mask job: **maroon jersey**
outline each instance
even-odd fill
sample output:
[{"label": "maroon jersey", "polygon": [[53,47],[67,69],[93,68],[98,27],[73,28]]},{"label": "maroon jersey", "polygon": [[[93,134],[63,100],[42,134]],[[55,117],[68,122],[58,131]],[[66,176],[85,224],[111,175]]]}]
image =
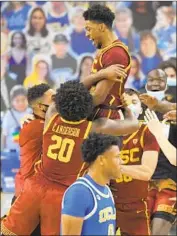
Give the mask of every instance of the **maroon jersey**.
[{"label": "maroon jersey", "polygon": [[[124,86],[130,71],[131,63],[131,58],[128,51],[128,47],[123,44],[120,40],[115,40],[112,44],[105,48],[101,50],[100,50],[95,59],[92,66],[92,73],[96,73],[98,71],[111,65],[118,64],[124,65],[125,66],[125,70],[127,73],[127,77],[124,79],[119,77],[119,81],[115,83],[110,91],[103,104],[101,105],[116,107],[121,105],[121,102],[120,97],[124,92]],[[98,108],[96,112],[96,116],[99,117],[107,117],[112,119],[116,119],[120,117],[120,116],[117,111],[113,110],[114,109],[110,110],[109,109],[105,110],[101,108]],[[91,94],[93,90],[94,91],[95,87],[94,85],[91,89]]]},{"label": "maroon jersey", "polygon": [[78,122],[73,122],[67,121],[63,119],[57,114],[52,117],[43,133],[43,152],[42,157],[41,170],[45,177],[52,181],[55,181],[61,184],[66,186],[70,186],[80,175],[84,170],[86,166],[82,159],[81,150],[81,145],[83,141],[87,136],[91,129],[92,123],[86,120],[82,120]]},{"label": "maroon jersey", "polygon": [[15,180],[15,195],[18,196],[20,192],[23,187],[25,179],[34,174],[34,166],[36,162],[40,160],[41,156],[42,144],[42,136],[44,125],[44,120],[38,118],[34,120],[33,120],[29,123],[25,123],[23,127],[20,132],[19,144],[20,146],[20,168],[16,175]]},{"label": "maroon jersey", "polygon": [[[142,124],[138,131],[137,131],[132,134],[125,137],[124,136],[123,142],[123,146],[121,150],[121,157],[124,162],[124,164],[129,165],[141,165],[142,158],[144,150],[145,151],[159,151],[159,146],[155,138],[149,130],[146,125]],[[116,191],[113,190],[113,194],[115,199],[115,203],[126,203],[136,201],[136,200],[146,198],[148,194],[148,181],[144,181],[133,179],[132,177],[123,174],[121,178],[117,179],[115,180],[117,181],[111,181],[111,185]]]}]

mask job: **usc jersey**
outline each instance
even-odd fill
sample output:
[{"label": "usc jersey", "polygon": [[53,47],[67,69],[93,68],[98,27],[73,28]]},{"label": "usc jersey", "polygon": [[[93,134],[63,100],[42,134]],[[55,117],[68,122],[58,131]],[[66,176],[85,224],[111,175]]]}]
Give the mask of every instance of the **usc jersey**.
[{"label": "usc jersey", "polygon": [[45,177],[52,181],[57,182],[65,186],[70,186],[78,177],[82,175],[87,168],[87,165],[83,161],[81,153],[81,146],[83,141],[88,135],[92,126],[92,122],[86,120],[82,120],[78,122],[73,122],[67,121],[62,118],[57,114],[52,117],[44,131],[43,136],[43,149],[42,162],[40,163],[41,169]]},{"label": "usc jersey", "polygon": [[[117,107],[121,105],[121,102],[120,97],[124,92],[124,86],[128,77],[130,71],[131,63],[131,56],[130,56],[128,51],[128,47],[121,42],[120,40],[115,40],[112,44],[101,50],[98,53],[94,60],[92,67],[92,73],[95,73],[102,69],[115,64],[120,64],[125,66],[125,70],[127,73],[127,77],[124,79],[121,77],[113,86],[105,100],[104,103],[99,106],[98,107],[96,111],[95,116],[100,117],[107,117],[111,119],[116,119],[120,117],[120,116],[117,111],[118,110],[112,109],[102,109],[103,105],[108,107],[112,106],[113,107]],[[91,93],[94,92],[95,86],[95,84],[91,89]]]},{"label": "usc jersey", "polygon": [[[141,165],[143,153],[145,151],[159,151],[159,146],[155,138],[149,130],[146,125],[142,124],[138,131],[137,131],[130,135],[125,136],[123,139],[123,146],[121,150],[121,158],[124,162],[125,165]],[[115,198],[115,202],[122,203],[134,202],[134,200],[142,199],[147,197],[148,193],[148,181],[138,180],[131,177],[127,175],[122,174],[121,178],[111,181],[111,185],[116,191],[113,190],[113,194]]]},{"label": "usc jersey", "polygon": [[15,180],[15,196],[18,196],[24,184],[25,179],[34,174],[34,166],[36,162],[40,160],[42,151],[41,149],[42,147],[42,135],[44,126],[44,122],[45,121],[40,118],[36,118],[38,119],[33,120],[29,123],[25,123],[23,127],[20,132],[19,142],[20,148],[20,168],[16,175]]}]

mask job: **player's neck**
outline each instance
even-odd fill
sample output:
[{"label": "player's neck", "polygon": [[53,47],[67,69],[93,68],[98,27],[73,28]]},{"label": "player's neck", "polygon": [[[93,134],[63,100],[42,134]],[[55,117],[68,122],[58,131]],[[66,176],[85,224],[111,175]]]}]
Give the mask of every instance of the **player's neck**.
[{"label": "player's neck", "polygon": [[102,41],[102,49],[110,45],[116,40],[117,40],[117,37],[114,32],[110,31],[106,34],[105,35]]},{"label": "player's neck", "polygon": [[109,179],[105,177],[106,176],[99,173],[101,172],[98,172],[98,169],[89,169],[88,174],[98,185],[104,186],[109,183]]}]

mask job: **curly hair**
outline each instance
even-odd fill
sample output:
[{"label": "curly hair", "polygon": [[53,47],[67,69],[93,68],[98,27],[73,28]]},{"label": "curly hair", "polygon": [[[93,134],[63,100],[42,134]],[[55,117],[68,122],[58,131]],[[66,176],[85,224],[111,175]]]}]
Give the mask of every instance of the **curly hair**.
[{"label": "curly hair", "polygon": [[82,155],[84,162],[89,163],[89,164],[95,161],[99,155],[103,154],[106,151],[112,146],[115,145],[117,146],[117,144],[120,149],[121,145],[121,139],[118,137],[108,135],[104,134],[96,133],[90,133],[87,139],[84,140],[81,148],[82,152]]},{"label": "curly hair", "polygon": [[84,19],[87,20],[94,21],[100,23],[104,23],[107,27],[111,29],[113,24],[113,22],[115,18],[115,14],[106,6],[98,4],[94,4],[86,10],[83,14]]},{"label": "curly hair", "polygon": [[50,88],[51,89],[49,85],[44,83],[41,84],[37,85],[36,85],[28,89],[27,97],[28,101],[28,102],[30,105],[36,100],[42,97],[46,91],[47,92]]},{"label": "curly hair", "polygon": [[87,89],[83,84],[78,81],[68,81],[64,83],[57,90],[54,101],[55,103],[57,112],[61,115],[61,117],[69,121],[79,121],[86,118],[90,115],[93,110],[93,99],[91,95]]}]

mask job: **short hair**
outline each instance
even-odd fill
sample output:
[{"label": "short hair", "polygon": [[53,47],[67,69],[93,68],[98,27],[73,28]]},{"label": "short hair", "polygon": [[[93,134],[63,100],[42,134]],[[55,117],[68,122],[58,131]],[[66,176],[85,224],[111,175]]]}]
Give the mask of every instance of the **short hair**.
[{"label": "short hair", "polygon": [[151,31],[147,30],[145,30],[141,32],[140,37],[140,42],[144,40],[145,39],[149,38],[150,37],[157,45],[157,41],[156,38]]},{"label": "short hair", "polygon": [[96,133],[90,133],[87,139],[84,140],[82,146],[81,146],[83,161],[90,164],[96,160],[98,156],[102,154],[106,151],[112,146],[115,145],[121,148],[121,139],[118,137],[108,135],[104,134]]},{"label": "short hair", "polygon": [[139,98],[140,92],[134,89],[130,88],[126,88],[124,91],[125,94],[127,94],[131,96],[135,94],[135,96],[136,94]]},{"label": "short hair", "polygon": [[106,6],[98,4],[94,4],[86,10],[83,14],[85,20],[96,21],[94,22],[100,23],[104,23],[108,28],[112,28],[112,25],[115,18],[115,14]]},{"label": "short hair", "polygon": [[36,85],[28,89],[27,97],[28,101],[28,102],[30,105],[38,99],[42,97],[46,91],[47,92],[50,88],[51,89],[49,85],[44,83],[41,84],[37,85]]},{"label": "short hair", "polygon": [[93,110],[93,99],[91,95],[88,90],[83,84],[76,80],[77,81],[68,81],[62,84],[61,85],[59,89],[58,88],[54,99],[54,100],[57,112],[61,115],[61,117],[69,121],[79,121],[83,119],[85,119],[90,115]]}]

